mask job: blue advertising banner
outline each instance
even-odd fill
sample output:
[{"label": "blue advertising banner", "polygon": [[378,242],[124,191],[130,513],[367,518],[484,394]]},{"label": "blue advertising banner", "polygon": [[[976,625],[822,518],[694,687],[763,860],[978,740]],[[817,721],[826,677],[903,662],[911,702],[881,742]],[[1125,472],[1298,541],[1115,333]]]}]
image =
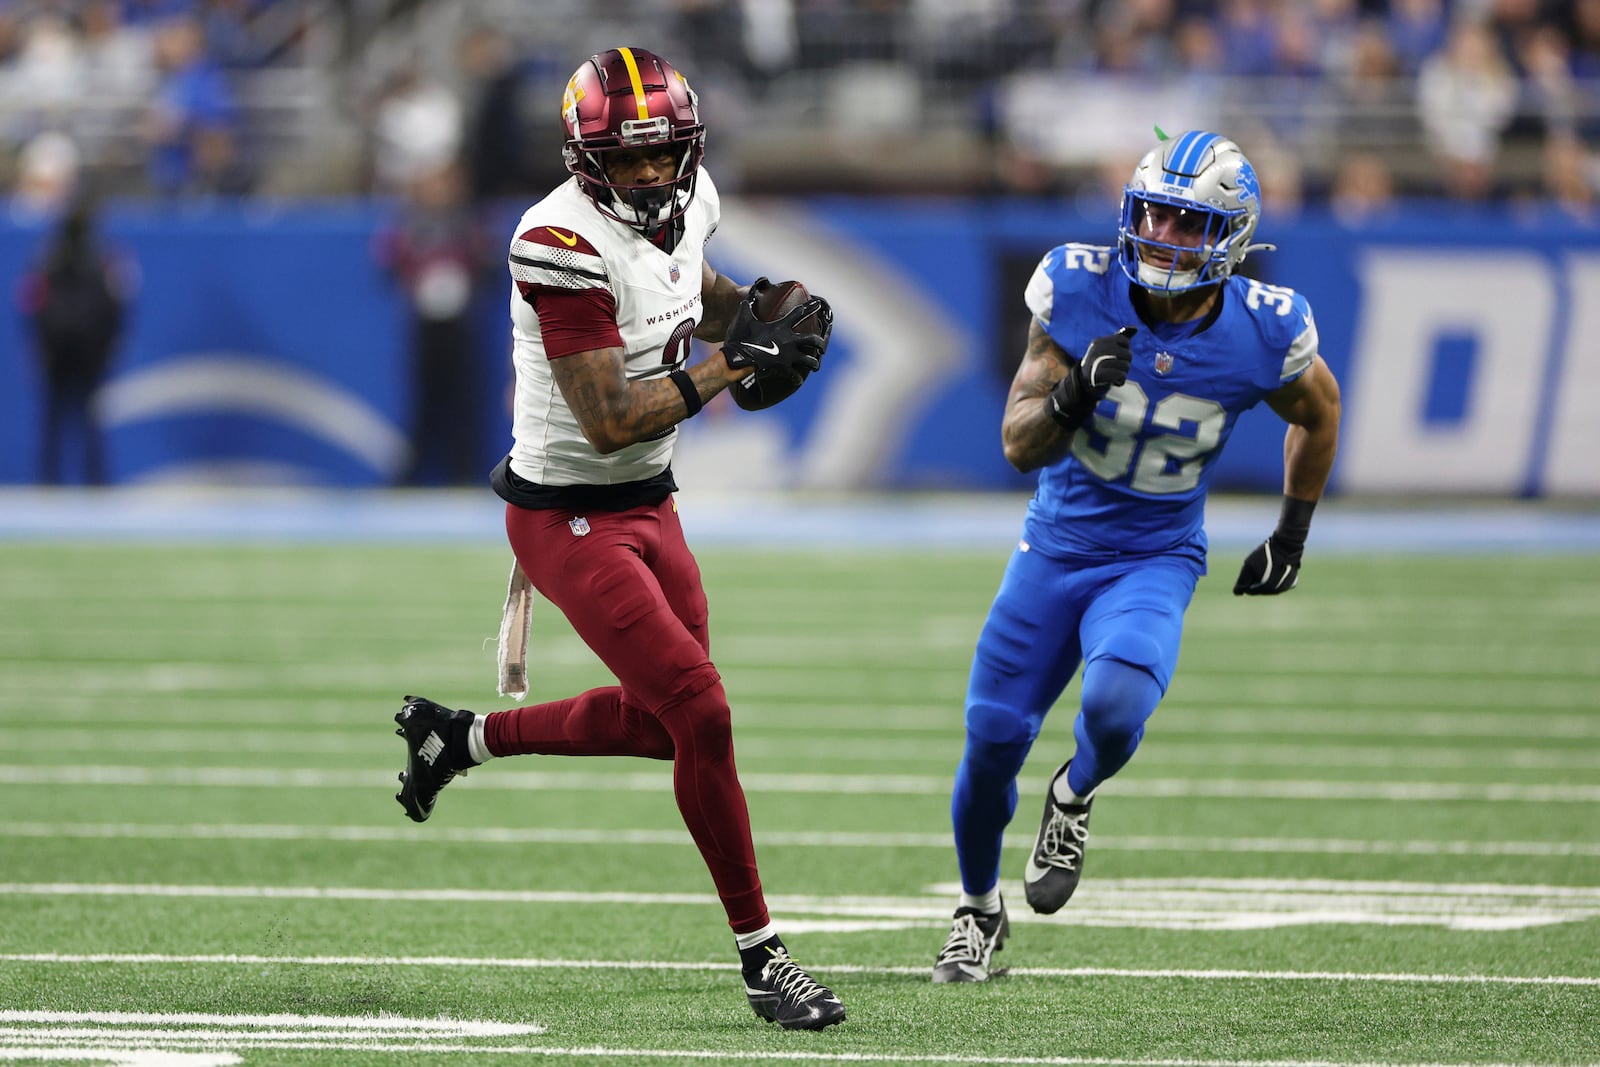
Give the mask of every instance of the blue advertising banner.
[{"label": "blue advertising banner", "polygon": [[[1600,396],[1600,333],[1600,227],[1555,214],[1416,205],[1353,229],[1321,214],[1265,219],[1258,236],[1279,246],[1249,258],[1246,274],[1305,293],[1316,315],[1323,355],[1342,383],[1346,420],[1334,491],[1389,493],[1443,492],[1503,496],[1600,496],[1600,421],[1589,412]],[[113,482],[392,485],[409,469],[414,374],[406,303],[372,252],[389,210],[378,204],[323,206],[115,207],[103,231],[139,278],[126,333],[98,402]],[[730,199],[708,254],[714,266],[738,279],[797,277],[834,304],[838,325],[824,367],[793,400],[763,413],[741,413],[724,397],[683,427],[676,466],[685,487],[1021,489],[1033,481],[1008,467],[999,448],[998,421],[1028,325],[1021,290],[1043,252],[1067,240],[1106,244],[1115,236],[1114,204],[864,200],[756,201]],[[481,401],[476,424],[428,429],[462,434],[485,473],[509,445],[507,287],[498,274],[481,286],[474,305],[475,342],[461,360]],[[0,301],[0,482],[26,483],[38,478],[43,384],[17,299]],[[1264,405],[1241,420],[1215,473],[1217,489],[1275,491],[1280,487],[1283,425]],[[48,235],[42,226],[0,222],[0,292],[16,294]],[[495,242],[508,237],[520,207],[508,206],[487,223]]]}]

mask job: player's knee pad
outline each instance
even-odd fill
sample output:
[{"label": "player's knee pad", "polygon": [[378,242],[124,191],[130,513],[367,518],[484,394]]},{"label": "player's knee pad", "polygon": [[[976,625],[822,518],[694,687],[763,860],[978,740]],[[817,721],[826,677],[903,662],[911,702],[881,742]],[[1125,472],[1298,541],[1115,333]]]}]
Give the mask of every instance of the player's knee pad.
[{"label": "player's knee pad", "polygon": [[1161,679],[1165,655],[1159,644],[1142,633],[1124,631],[1113,635],[1095,651],[1084,667],[1081,702],[1083,723],[1091,734],[1104,738],[1123,738],[1135,736],[1153,712],[1165,689]]},{"label": "player's knee pad", "polygon": [[1038,725],[1031,716],[1015,708],[993,703],[980,701],[969,703],[966,709],[965,720],[969,743],[973,738],[996,745],[1030,744],[1037,734]]},{"label": "player's knee pad", "polygon": [[1109,635],[1089,652],[1089,663],[1109,659],[1145,672],[1160,684],[1165,667],[1166,653],[1162,646],[1154,639],[1142,632],[1134,630],[1120,630]]},{"label": "player's knee pad", "polygon": [[732,749],[731,711],[719,674],[712,665],[706,665],[684,673],[668,703],[656,712],[657,717],[682,748],[685,731],[699,749]]}]

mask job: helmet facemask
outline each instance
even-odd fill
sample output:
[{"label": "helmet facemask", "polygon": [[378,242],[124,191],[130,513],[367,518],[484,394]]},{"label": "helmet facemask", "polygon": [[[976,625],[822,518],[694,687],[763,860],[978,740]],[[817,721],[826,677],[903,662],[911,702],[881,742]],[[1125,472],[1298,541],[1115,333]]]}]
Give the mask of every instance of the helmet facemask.
[{"label": "helmet facemask", "polygon": [[[1231,273],[1230,253],[1237,239],[1243,238],[1243,212],[1223,212],[1180,198],[1127,190],[1122,209],[1121,232],[1125,270],[1130,262],[1137,267],[1133,280],[1152,290],[1175,293],[1218,283]],[[1185,243],[1168,243],[1145,235],[1154,229],[1149,219],[1176,212],[1171,230],[1177,232]],[[1170,260],[1164,265],[1157,261]]]},{"label": "helmet facemask", "polygon": [[[600,210],[610,217],[641,230],[655,230],[683,214],[692,199],[703,147],[703,134],[687,139],[671,136],[670,132],[651,140],[622,138],[619,144],[606,147],[581,147],[576,139],[564,146],[564,157],[568,170],[577,175]],[[675,171],[672,179],[654,184],[640,185],[614,182],[606,172],[605,159],[609,153],[625,149],[644,148],[656,144],[668,145],[675,158]],[[665,126],[665,119],[648,121]]]},{"label": "helmet facemask", "polygon": [[[1119,233],[1118,261],[1127,277],[1154,293],[1173,294],[1221,283],[1237,269],[1249,252],[1274,246],[1250,243],[1259,220],[1259,186],[1252,166],[1234,143],[1214,134],[1194,131],[1164,142],[1142,159],[1124,192]],[[1152,235],[1155,220],[1171,222],[1166,234],[1175,233],[1187,244],[1158,240]]]}]

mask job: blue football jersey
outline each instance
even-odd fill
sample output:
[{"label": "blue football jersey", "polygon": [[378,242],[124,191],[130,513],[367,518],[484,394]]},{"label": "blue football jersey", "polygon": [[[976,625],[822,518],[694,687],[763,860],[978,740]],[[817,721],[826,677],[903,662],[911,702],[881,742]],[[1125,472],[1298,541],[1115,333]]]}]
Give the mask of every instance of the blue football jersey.
[{"label": "blue football jersey", "polygon": [[1236,276],[1223,283],[1221,311],[1201,329],[1201,322],[1151,325],[1141,320],[1132,303],[1128,278],[1117,266],[1113,248],[1067,243],[1046,253],[1025,290],[1027,305],[1053,340],[1076,359],[1094,339],[1128,324],[1139,328],[1131,343],[1133,362],[1127,381],[1107,393],[1063,460],[1044,468],[1028,512],[1025,539],[1048,554],[1095,558],[1186,549],[1204,558],[1204,501],[1210,476],[1240,414],[1308,370],[1318,351],[1317,333],[1307,300],[1295,291]]}]

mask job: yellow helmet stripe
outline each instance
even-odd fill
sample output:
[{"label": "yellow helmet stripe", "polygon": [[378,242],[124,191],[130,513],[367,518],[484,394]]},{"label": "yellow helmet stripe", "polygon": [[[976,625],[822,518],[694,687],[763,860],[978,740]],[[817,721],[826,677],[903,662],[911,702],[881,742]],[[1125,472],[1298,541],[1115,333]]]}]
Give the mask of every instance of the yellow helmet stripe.
[{"label": "yellow helmet stripe", "polygon": [[625,47],[618,49],[627,68],[637,105],[639,119],[646,119],[650,118],[647,100],[638,67],[634,56],[630,48]]}]

